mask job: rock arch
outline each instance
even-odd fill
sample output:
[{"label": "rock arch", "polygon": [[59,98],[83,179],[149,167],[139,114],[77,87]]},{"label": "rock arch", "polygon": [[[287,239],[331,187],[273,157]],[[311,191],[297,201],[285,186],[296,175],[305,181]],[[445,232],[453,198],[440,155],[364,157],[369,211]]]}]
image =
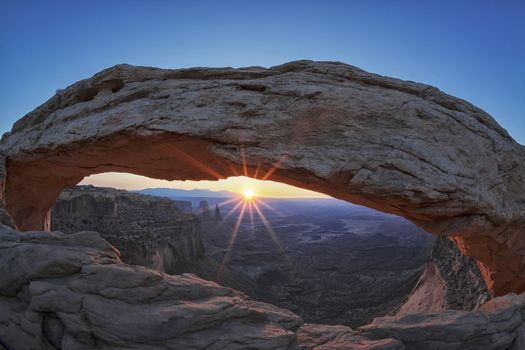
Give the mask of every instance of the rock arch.
[{"label": "rock arch", "polygon": [[525,291],[525,148],[517,143],[486,113],[465,101],[445,94],[433,87],[372,74],[342,63],[298,61],[270,68],[198,68],[174,70],[118,65],[71,85],[18,121],[0,143],[0,152],[5,153],[6,175],[2,181],[2,199],[20,231],[48,228],[48,210],[62,189],[77,183],[85,176],[106,171],[120,171],[164,179],[215,179],[242,174],[266,178],[328,194],[335,197],[406,217],[431,233],[449,235],[464,253],[477,259],[489,288],[495,295]]}]

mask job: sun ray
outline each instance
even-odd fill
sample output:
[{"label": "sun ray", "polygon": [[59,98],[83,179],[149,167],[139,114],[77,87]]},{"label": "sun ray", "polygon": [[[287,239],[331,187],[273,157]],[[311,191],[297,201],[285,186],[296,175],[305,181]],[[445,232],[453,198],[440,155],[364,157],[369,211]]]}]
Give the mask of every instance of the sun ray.
[{"label": "sun ray", "polygon": [[268,180],[273,174],[281,165],[288,157],[286,154],[279,159],[261,179],[262,180]]},{"label": "sun ray", "polygon": [[246,160],[244,149],[244,148],[241,144],[240,150],[242,163],[244,176],[249,177],[248,172]]},{"label": "sun ray", "polygon": [[250,218],[251,232],[253,234],[255,234],[255,225],[254,221],[253,206],[253,202],[252,201],[248,202],[249,206],[248,205]]},{"label": "sun ray", "polygon": [[269,204],[263,201],[256,198],[253,199],[259,204],[262,205],[268,209],[271,210],[280,216],[283,216],[283,213],[275,208]]},{"label": "sun ray", "polygon": [[229,166],[228,164],[228,166],[230,170],[234,175],[235,176],[237,177],[240,176],[240,175],[236,169],[235,167],[230,164]]},{"label": "sun ray", "polygon": [[238,197],[234,197],[234,198],[229,199],[225,201],[218,203],[219,207],[223,206],[236,201],[240,201],[242,199]]},{"label": "sun ray", "polygon": [[217,279],[219,279],[225,267],[225,266],[229,259],[235,243],[240,226],[242,220],[244,215],[244,212],[246,208],[246,202],[244,202],[240,213],[238,217],[230,237],[230,241],[229,242],[222,262],[218,272],[217,275]]},{"label": "sun ray", "polygon": [[291,260],[286,253],[276,234],[271,225],[256,203],[254,203],[254,207],[257,212],[271,239],[274,244],[278,250],[281,256],[285,261],[291,270],[295,273],[297,273],[295,266]]},{"label": "sun ray", "polygon": [[262,160],[259,160],[258,164],[255,171],[253,178],[256,179],[257,179],[260,169],[260,168],[262,164]]},{"label": "sun ray", "polygon": [[231,209],[228,212],[211,230],[213,231],[211,232],[217,232],[227,221],[230,216],[234,214],[240,205],[244,203],[244,201],[240,198],[234,198],[232,199],[227,201],[220,204],[218,205],[224,204],[228,202],[232,202],[234,200],[238,200],[238,203]]},{"label": "sun ray", "polygon": [[222,224],[226,222],[226,221],[231,215],[235,213],[236,209],[242,204],[245,202],[241,199],[237,198],[239,201],[233,208],[229,210],[227,214],[223,217],[221,221],[217,226],[221,226]]},{"label": "sun ray", "polygon": [[211,168],[210,168],[187,153],[175,146],[171,146],[170,148],[178,155],[191,165],[192,165],[206,172],[217,179],[222,179],[226,177]]}]

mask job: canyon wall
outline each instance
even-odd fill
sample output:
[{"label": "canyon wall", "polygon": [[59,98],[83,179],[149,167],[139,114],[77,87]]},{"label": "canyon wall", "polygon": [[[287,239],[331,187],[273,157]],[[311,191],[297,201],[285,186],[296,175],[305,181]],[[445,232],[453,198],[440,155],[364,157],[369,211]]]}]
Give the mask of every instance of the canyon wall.
[{"label": "canyon wall", "polygon": [[461,254],[458,248],[447,237],[439,236],[434,243],[431,253],[425,268],[417,284],[406,301],[397,314],[402,315],[423,312],[437,312],[449,309],[456,310],[476,310],[492,298],[487,288],[478,266],[474,260]]},{"label": "canyon wall", "polygon": [[90,186],[76,186],[63,191],[52,207],[52,225],[55,230],[70,234],[83,231],[95,231],[119,250],[121,259],[128,264],[144,266],[170,274],[193,273],[202,278],[219,282],[222,285],[240,290],[252,297],[257,297],[256,288],[252,280],[243,274],[224,267],[207,255],[204,249],[200,233],[200,219],[191,212],[191,201],[177,201],[162,197],[141,194],[120,190]]},{"label": "canyon wall", "polygon": [[90,230],[99,232],[105,239],[120,250],[122,260],[129,264],[149,267],[168,273],[176,273],[179,267],[189,264],[194,264],[205,255],[199,233],[199,219],[191,213],[191,202],[175,201],[169,199],[132,193],[122,190],[89,186],[77,186],[63,191],[53,206],[52,213],[52,225],[54,230],[66,233],[72,233]]}]

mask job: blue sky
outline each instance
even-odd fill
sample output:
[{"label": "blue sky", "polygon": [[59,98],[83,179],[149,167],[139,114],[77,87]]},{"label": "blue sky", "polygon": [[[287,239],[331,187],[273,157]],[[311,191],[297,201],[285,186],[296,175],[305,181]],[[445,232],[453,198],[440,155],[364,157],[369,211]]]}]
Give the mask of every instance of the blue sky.
[{"label": "blue sky", "polygon": [[166,67],[275,65],[295,59],[336,60],[346,62],[372,72],[431,84],[450,94],[466,99],[490,113],[519,142],[525,145],[525,1],[328,1],[154,1],[108,1],[9,1],[0,0],[0,133],[9,130],[13,122],[52,96],[56,90],[92,75],[103,68],[120,63]]}]

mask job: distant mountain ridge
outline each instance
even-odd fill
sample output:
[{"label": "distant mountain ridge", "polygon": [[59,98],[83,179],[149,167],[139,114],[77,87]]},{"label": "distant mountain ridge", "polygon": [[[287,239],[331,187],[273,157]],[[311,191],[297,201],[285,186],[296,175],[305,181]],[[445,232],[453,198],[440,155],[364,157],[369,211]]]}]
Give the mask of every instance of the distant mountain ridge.
[{"label": "distant mountain ridge", "polygon": [[131,192],[146,194],[150,195],[176,198],[185,197],[195,197],[218,198],[232,198],[237,197],[240,195],[234,192],[226,191],[214,191],[207,189],[196,189],[188,190],[172,188],[148,188],[140,190],[130,191]]}]

